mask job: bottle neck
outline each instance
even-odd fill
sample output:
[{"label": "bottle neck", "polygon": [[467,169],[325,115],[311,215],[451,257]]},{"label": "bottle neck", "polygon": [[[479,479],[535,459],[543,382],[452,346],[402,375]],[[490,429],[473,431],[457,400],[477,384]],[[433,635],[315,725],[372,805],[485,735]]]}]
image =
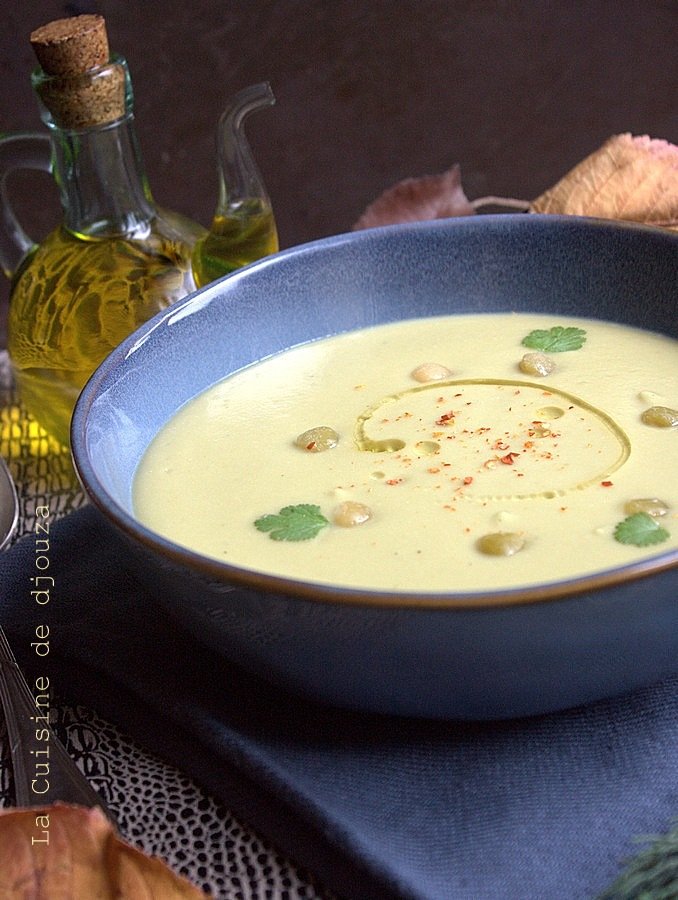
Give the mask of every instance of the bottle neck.
[{"label": "bottle neck", "polygon": [[143,238],[148,234],[155,215],[155,208],[145,176],[133,121],[133,90],[128,67],[125,58],[114,53],[106,64],[88,69],[80,74],[49,75],[39,67],[32,73],[32,83],[40,104],[42,118],[50,131],[53,159],[53,173],[61,193],[65,227],[75,234],[93,239],[119,236]]},{"label": "bottle neck", "polygon": [[64,214],[64,225],[69,231],[85,237],[96,238],[123,236],[130,238],[144,238],[148,233],[156,211],[145,175],[133,122],[133,114],[129,111],[124,117],[108,124],[75,131],[63,129],[49,122],[53,152],[54,177],[59,187]]}]

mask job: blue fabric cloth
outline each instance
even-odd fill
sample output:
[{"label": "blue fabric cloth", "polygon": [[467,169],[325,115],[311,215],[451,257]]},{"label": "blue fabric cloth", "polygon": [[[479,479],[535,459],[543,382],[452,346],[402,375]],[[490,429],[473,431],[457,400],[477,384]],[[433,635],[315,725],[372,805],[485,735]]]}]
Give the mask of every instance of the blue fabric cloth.
[{"label": "blue fabric cloth", "polygon": [[[92,706],[146,746],[186,772],[328,887],[350,898],[426,898],[432,900],[590,900],[616,877],[624,860],[639,852],[634,836],[666,832],[678,811],[678,679],[672,679],[626,696],[553,715],[493,723],[434,722],[372,716],[331,709],[289,696],[224,662],[171,622],[136,579],[123,544],[93,508],[85,508],[54,525],[49,538],[50,601],[41,606],[33,598],[37,534],[24,539],[0,558],[0,619],[28,676],[49,673],[55,690],[63,699]],[[50,627],[50,651],[38,658],[30,646],[37,624]]]}]

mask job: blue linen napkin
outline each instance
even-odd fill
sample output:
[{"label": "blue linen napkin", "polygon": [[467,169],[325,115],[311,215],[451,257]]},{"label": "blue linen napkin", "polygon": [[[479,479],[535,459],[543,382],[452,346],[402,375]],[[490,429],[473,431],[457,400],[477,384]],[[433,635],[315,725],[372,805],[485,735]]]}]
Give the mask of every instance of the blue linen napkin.
[{"label": "blue linen napkin", "polygon": [[[169,620],[147,588],[138,582],[124,543],[92,507],[71,514],[50,529],[48,570],[36,570],[37,539],[45,535],[29,535],[0,558],[0,619],[28,676],[47,674],[60,698],[93,707],[152,751],[179,767],[329,888],[353,900],[387,898],[435,900],[591,900],[616,877],[625,860],[639,852],[633,836],[666,832],[678,810],[678,678],[671,679],[626,696],[551,715],[492,723],[436,722],[344,712],[288,695],[229,664]],[[30,645],[38,625],[49,624],[50,653],[38,658]],[[31,594],[38,573],[53,577],[48,601],[40,606]]]}]

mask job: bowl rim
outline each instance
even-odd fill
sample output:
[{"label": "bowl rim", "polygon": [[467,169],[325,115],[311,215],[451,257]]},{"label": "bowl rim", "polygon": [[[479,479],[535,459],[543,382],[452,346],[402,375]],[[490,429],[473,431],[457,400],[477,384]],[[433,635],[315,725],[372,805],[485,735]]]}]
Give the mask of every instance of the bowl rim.
[{"label": "bowl rim", "polygon": [[466,223],[519,221],[546,228],[564,224],[574,227],[581,225],[622,233],[639,231],[667,238],[667,245],[678,251],[678,234],[652,225],[591,217],[547,214],[503,213],[402,223],[327,236],[282,250],[254,262],[186,296],[142,325],[111,352],[90,377],[78,397],[71,422],[71,455],[76,474],[93,505],[135,544],[139,544],[165,561],[181,567],[227,591],[240,587],[265,593],[327,603],[390,608],[475,610],[567,600],[583,595],[637,582],[678,568],[678,549],[665,551],[630,563],[564,580],[482,591],[442,592],[379,590],[289,578],[224,562],[177,544],[146,527],[118,504],[108,493],[96,474],[86,449],[86,433],[89,413],[101,386],[154,331],[210,303],[222,284],[250,277],[251,273],[277,264],[278,260],[302,256],[321,248],[331,248],[353,240],[365,240],[382,233],[465,227]]}]

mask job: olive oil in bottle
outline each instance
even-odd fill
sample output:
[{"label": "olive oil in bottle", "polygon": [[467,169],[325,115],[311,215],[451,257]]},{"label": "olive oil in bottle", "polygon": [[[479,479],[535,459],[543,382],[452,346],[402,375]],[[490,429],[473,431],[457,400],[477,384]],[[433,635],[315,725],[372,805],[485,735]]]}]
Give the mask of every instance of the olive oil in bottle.
[{"label": "olive oil in bottle", "polygon": [[120,342],[146,320],[197,287],[190,267],[194,245],[206,232],[194,222],[156,207],[146,182],[133,123],[131,82],[124,58],[109,53],[104,20],[100,16],[89,15],[54,21],[30,35],[40,66],[33,74],[33,85],[41,103],[41,113],[50,133],[52,170],[61,192],[63,223],[20,261],[12,278],[8,324],[8,350],[20,400],[37,422],[61,445],[68,445],[72,409],[82,387],[95,368]]},{"label": "olive oil in bottle", "polygon": [[117,238],[94,239],[81,237],[60,226],[46,238],[18,271],[12,286],[8,324],[8,347],[18,392],[24,405],[47,431],[61,444],[68,445],[71,413],[80,391],[95,368],[119,343],[146,320],[196,287],[186,258],[190,247],[159,232],[156,221],[154,232],[142,241]]},{"label": "olive oil in bottle", "polygon": [[244,121],[252,111],[273,105],[275,101],[269,82],[263,82],[243,88],[231,101],[219,120],[217,134],[217,169],[219,189],[217,203],[210,230],[196,245],[193,256],[194,276],[199,287],[278,250],[279,246],[277,229],[269,197],[251,152],[244,130]]},{"label": "olive oil in bottle", "polygon": [[32,33],[30,40],[40,64],[31,77],[49,135],[0,136],[3,152],[0,182],[12,168],[37,168],[51,171],[62,195],[63,221],[38,247],[32,244],[5,202],[0,219],[0,263],[12,279],[8,325],[8,350],[21,404],[58,445],[68,448],[72,410],[84,383],[104,358],[141,324],[191,291],[279,248],[271,205],[241,125],[249,112],[275,102],[268,82],[250,86],[233,97],[220,119],[217,135],[219,194],[211,232],[176,213],[164,210],[155,205],[145,176],[133,122],[132,85],[124,58],[109,52],[105,21],[96,14],[53,21]]},{"label": "olive oil in bottle", "polygon": [[254,261],[279,250],[277,230],[272,210],[259,202],[251,202],[247,210],[224,215],[215,216],[210,230],[207,235],[198,241],[194,250],[193,259],[194,276],[199,287]]}]

